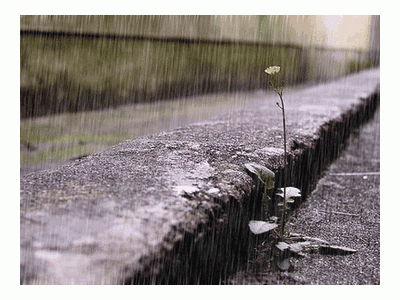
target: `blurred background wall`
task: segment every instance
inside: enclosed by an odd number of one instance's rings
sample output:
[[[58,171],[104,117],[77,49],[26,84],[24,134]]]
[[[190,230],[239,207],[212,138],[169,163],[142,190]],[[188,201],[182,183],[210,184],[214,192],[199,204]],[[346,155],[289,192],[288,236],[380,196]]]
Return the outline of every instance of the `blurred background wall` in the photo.
[[[194,16],[21,16],[21,41],[20,45],[21,91],[21,119],[52,114],[100,109],[130,103],[146,102],[212,92],[268,88],[263,70],[270,65],[279,65],[288,84],[311,83],[330,80],[357,71],[379,65],[379,16]]]

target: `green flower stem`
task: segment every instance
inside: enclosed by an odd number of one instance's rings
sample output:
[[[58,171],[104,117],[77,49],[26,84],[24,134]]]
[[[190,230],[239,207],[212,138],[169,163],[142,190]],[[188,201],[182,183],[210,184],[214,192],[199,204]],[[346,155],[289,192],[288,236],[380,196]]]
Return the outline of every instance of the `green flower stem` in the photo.
[[[276,102],[277,106],[281,109],[282,113],[283,121],[283,125],[284,147],[284,185],[283,196],[284,200],[283,202],[282,223],[282,238],[284,234],[285,225],[286,221],[286,199],[287,165],[287,153],[286,144],[287,146],[286,139],[285,108],[283,98],[283,90],[285,82],[283,80],[279,83],[276,75],[280,70],[280,66],[271,66],[264,71],[270,76],[270,81],[269,83],[272,88],[278,95],[280,99],[280,103]]]
[[[269,204],[267,193],[267,188],[266,184],[264,184],[263,199],[263,205],[265,206],[264,210],[265,208],[265,215],[268,216],[269,214],[269,209],[268,211]]]
[[[285,110],[283,98],[282,93],[283,95],[283,90],[281,90],[281,92],[276,91],[280,98],[281,104],[281,106],[277,103],[282,112],[283,122],[283,126],[284,146],[284,188],[283,195],[284,201],[282,217],[282,236],[284,235],[284,231],[286,220],[286,195],[287,175],[287,153],[286,144],[287,146],[286,139],[286,133],[285,114]]]

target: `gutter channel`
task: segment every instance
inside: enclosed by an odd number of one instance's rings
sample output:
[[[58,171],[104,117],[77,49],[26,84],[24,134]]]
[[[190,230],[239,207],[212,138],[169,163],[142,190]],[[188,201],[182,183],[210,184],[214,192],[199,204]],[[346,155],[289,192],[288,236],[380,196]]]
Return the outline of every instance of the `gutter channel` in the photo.
[[[263,189],[256,182],[251,189],[251,193],[244,194],[243,199],[236,199],[232,195],[227,199],[214,198],[213,202],[219,204],[206,211],[209,217],[207,222],[199,224],[194,232],[189,233],[177,228],[170,238],[175,240],[173,249],[167,249],[157,258],[151,257],[143,258],[142,265],[147,266],[142,270],[126,267],[122,275],[125,284],[224,284],[228,277],[245,268],[253,249],[264,240],[268,234],[255,235],[251,233],[248,227],[249,220],[256,219],[263,219],[261,202]],[[324,124],[309,147],[294,149],[288,153],[288,161],[287,186],[294,186],[299,188],[302,193],[301,200],[295,203],[293,209],[289,215],[306,200],[329,165],[340,156],[345,147],[351,132],[371,120],[379,106],[380,98],[379,85],[374,92],[366,98],[362,98],[360,103],[344,113],[337,119],[332,120]],[[275,173],[275,188],[283,186],[283,168],[265,165]],[[271,215],[275,215],[272,209],[276,205],[273,197],[268,209]]]

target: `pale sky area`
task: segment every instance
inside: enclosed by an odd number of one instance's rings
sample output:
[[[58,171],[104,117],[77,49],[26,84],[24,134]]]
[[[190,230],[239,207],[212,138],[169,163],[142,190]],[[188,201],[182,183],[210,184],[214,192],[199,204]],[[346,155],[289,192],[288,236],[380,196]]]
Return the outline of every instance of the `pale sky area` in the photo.
[[[325,28],[327,36],[326,44],[328,46],[340,48],[367,48],[368,46],[369,28],[368,24],[371,16],[354,16],[350,15],[342,16],[338,16],[322,16],[322,23]]]
[[[305,45],[310,44],[319,46],[339,48],[368,49],[368,44],[370,32],[370,22],[371,16],[365,15],[289,15],[284,17],[282,30],[279,29],[280,16],[272,16],[273,23],[277,24],[269,33],[268,38],[274,40],[278,40],[282,42],[289,42],[300,43]]]

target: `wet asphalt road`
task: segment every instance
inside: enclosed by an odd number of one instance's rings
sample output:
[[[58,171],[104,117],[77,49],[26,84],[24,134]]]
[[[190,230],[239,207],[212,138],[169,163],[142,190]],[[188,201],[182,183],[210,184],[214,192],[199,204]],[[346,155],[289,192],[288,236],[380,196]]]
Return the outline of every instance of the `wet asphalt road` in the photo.
[[[373,119],[351,135],[347,148],[337,160],[332,164],[307,200],[290,219],[287,228],[291,232],[299,233],[328,241],[333,245],[347,247],[357,250],[356,254],[346,255],[331,255],[311,254],[307,253],[306,257],[290,259],[292,266],[288,272],[271,271],[241,274],[230,284],[281,284],[332,285],[380,285],[380,115],[379,108]]]

